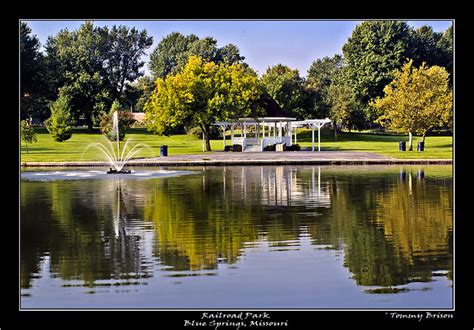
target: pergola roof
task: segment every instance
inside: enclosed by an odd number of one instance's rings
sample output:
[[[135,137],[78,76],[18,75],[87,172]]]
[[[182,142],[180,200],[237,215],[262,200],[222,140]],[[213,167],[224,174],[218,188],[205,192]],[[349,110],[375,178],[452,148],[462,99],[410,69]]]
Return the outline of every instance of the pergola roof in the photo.
[[[248,117],[238,118],[239,123],[240,122],[254,123],[269,122],[282,122],[295,121],[296,119],[297,118],[287,117],[260,117],[254,118]]]
[[[226,126],[233,123],[240,122],[244,122],[248,124],[263,124],[281,122],[291,122],[292,127],[302,127],[306,125],[311,126],[315,125],[316,126],[323,126],[321,125],[332,121],[329,118],[321,119],[308,119],[300,121],[297,121],[296,118],[290,117],[259,117],[255,118],[249,117],[243,117],[236,120],[222,121],[216,122],[212,125],[221,126]]]

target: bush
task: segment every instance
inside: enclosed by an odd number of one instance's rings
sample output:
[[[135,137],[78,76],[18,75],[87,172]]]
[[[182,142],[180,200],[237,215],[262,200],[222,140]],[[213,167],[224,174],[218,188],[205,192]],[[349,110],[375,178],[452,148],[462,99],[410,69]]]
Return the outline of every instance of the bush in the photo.
[[[276,149],[276,145],[274,144],[270,145],[268,145],[262,150],[267,151],[275,151]]]
[[[101,132],[106,135],[107,138],[112,141],[116,141],[116,133],[113,129],[113,114],[116,110],[118,113],[118,118],[119,140],[121,141],[124,139],[127,129],[131,127],[136,121],[132,113],[128,111],[121,111],[119,103],[115,100],[110,110],[109,114],[103,113],[99,115],[100,129]]]
[[[56,101],[52,103],[51,108],[51,117],[45,121],[45,125],[48,131],[54,140],[60,142],[65,141],[71,138],[72,134],[72,118],[70,112],[69,99],[61,93]]]
[[[242,152],[242,146],[237,144],[233,144],[235,145],[230,145],[225,147],[224,151],[238,152]]]
[[[28,154],[28,144],[31,144],[38,141],[37,140],[36,133],[31,123],[31,120],[22,120],[20,124],[20,132],[21,140],[25,143],[26,147],[26,151]]]
[[[290,146],[286,146],[285,150],[288,151],[300,151],[301,149],[300,145],[298,144],[293,144]]]

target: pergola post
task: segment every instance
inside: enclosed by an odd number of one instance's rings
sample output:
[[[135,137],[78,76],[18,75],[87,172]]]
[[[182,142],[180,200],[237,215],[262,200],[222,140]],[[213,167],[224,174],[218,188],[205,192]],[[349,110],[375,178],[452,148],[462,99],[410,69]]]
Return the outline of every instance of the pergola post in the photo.
[[[226,143],[226,126],[228,126],[224,124],[224,125],[221,126],[221,127],[223,131],[223,141],[224,149],[225,151]]]
[[[262,137],[264,140],[265,136],[265,122],[262,122],[262,131],[263,129],[262,133]]]
[[[276,144],[276,135],[277,127],[277,123],[275,120],[274,127],[274,141]]]
[[[318,153],[320,150],[320,130],[321,126],[319,124],[318,126]]]
[[[314,125],[311,124],[312,134],[312,151],[314,151]]]
[[[246,127],[246,122],[244,122],[244,126],[243,137],[246,138],[246,129],[247,125]]]
[[[281,144],[282,140],[282,123],[280,120],[279,125],[279,141]]]
[[[233,144],[234,136],[234,125],[236,124],[232,123],[231,126],[231,140]]]

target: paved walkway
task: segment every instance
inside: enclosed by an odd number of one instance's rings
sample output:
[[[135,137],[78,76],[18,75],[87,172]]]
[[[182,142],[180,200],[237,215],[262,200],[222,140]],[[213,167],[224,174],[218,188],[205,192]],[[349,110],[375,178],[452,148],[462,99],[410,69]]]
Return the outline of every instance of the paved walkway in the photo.
[[[452,160],[446,159],[396,159],[372,153],[362,152],[332,151],[310,152],[312,151],[278,152],[227,152],[218,151],[210,153],[187,155],[173,155],[166,157],[162,157],[134,160],[128,163],[129,166],[159,166],[202,165],[240,165],[285,164],[332,164],[336,165],[349,164],[452,164]],[[22,166],[108,166],[108,162],[89,162],[36,162],[22,163]]]

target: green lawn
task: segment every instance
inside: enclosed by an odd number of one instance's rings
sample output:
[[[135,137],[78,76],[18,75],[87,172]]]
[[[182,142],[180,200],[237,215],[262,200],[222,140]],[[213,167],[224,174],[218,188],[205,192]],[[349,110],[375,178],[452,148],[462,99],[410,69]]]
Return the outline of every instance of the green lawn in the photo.
[[[352,151],[371,152],[384,155],[390,157],[404,159],[452,159],[452,136],[427,136],[425,140],[425,152],[417,152],[417,143],[422,140],[421,137],[414,136],[413,141],[413,151],[402,152],[398,150],[400,141],[408,141],[408,136],[402,136],[384,135],[361,133],[346,133],[338,134],[338,140],[334,142],[334,135],[333,131],[321,131],[321,151]],[[297,138],[297,142],[303,147],[311,147],[311,131],[302,129]],[[317,149],[317,131],[315,131],[315,149]]]
[[[338,135],[338,141],[334,141],[333,131],[321,131],[321,151],[359,151],[372,152],[396,158],[435,158],[448,159],[452,158],[452,137],[426,137],[425,152],[398,152],[398,142],[408,137],[365,134],[359,133],[343,133]],[[61,143],[53,141],[49,134],[44,130],[37,130],[38,142],[28,146],[29,153],[26,153],[25,143],[21,143],[21,162],[40,161],[38,162],[104,160],[102,154],[94,148],[84,152],[89,143],[99,142],[108,143],[106,138],[99,133],[87,133],[83,130],[76,130],[70,140]],[[185,135],[174,135],[167,137],[154,135],[143,129],[129,129],[126,138],[130,140],[129,144],[132,146],[136,143],[146,143],[152,150],[145,149],[134,158],[149,157],[159,157],[161,145],[168,145],[168,155],[202,153],[202,141],[196,137]],[[298,143],[303,147],[311,147],[311,130],[300,129],[298,135]],[[215,150],[222,150],[223,146],[222,140],[212,140],[211,147]],[[422,138],[414,137],[414,148],[416,151],[416,143]]]

